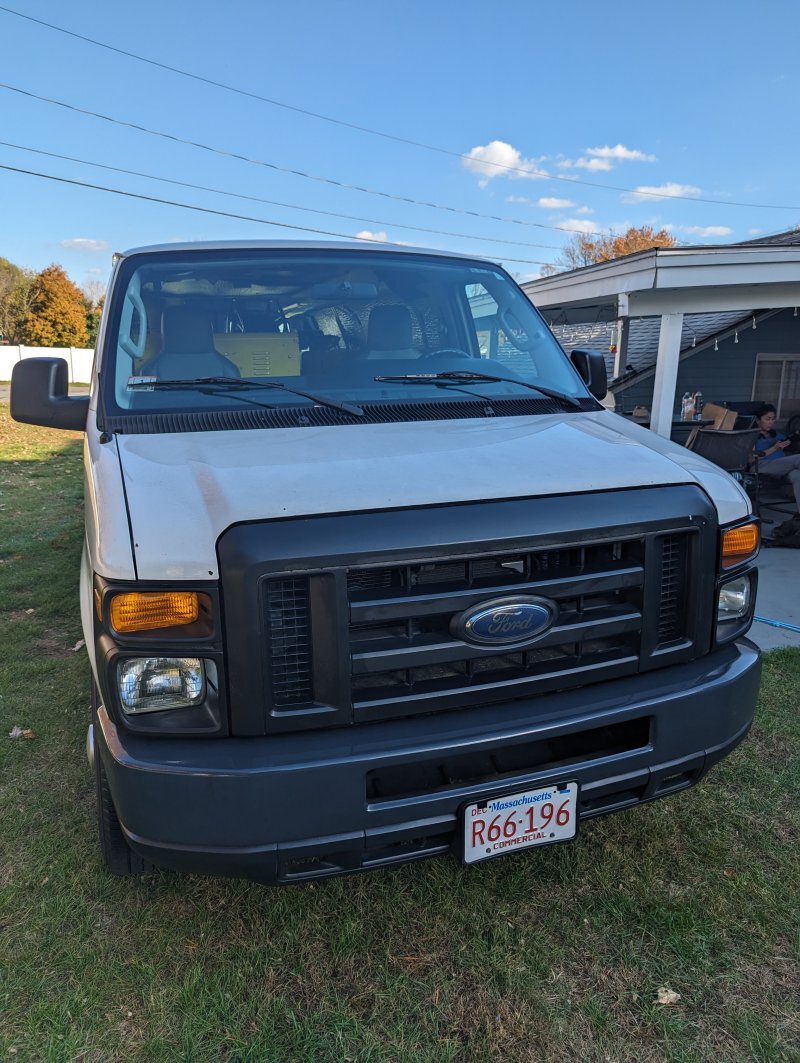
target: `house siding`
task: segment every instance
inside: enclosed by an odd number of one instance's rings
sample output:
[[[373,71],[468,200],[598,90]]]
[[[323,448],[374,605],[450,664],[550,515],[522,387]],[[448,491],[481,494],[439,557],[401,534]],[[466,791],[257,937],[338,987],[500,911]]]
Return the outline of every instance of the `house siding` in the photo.
[[[687,357],[680,363],[676,390],[675,415],[679,413],[683,393],[701,391],[705,401],[718,402],[751,401],[757,354],[778,355],[800,353],[800,315],[795,317],[792,309],[786,309],[758,324],[755,331],[748,322],[739,332],[737,344],[733,336],[719,342],[717,351],[711,346]],[[650,375],[616,392],[616,411],[630,413],[636,405],[652,406],[654,375]]]

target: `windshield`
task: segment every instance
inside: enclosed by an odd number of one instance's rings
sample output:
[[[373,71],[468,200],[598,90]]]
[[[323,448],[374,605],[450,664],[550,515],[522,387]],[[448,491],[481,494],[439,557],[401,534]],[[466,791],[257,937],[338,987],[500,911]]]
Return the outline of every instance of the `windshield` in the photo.
[[[460,400],[472,398],[535,397],[531,388],[570,397],[586,397],[586,389],[533,305],[502,270],[489,264],[426,255],[363,250],[265,250],[164,252],[132,256],[122,265],[111,307],[103,367],[106,404],[111,410],[178,411],[290,406],[352,404]]]

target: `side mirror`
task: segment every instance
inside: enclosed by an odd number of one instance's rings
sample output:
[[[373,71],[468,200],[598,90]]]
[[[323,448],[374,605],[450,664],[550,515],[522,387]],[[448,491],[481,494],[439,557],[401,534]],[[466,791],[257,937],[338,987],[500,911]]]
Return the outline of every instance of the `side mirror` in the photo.
[[[48,357],[24,358],[15,364],[12,371],[10,405],[11,416],[15,421],[60,429],[85,430],[89,407],[89,396],[68,397],[68,367],[65,359]]]
[[[570,358],[575,368],[593,396],[599,400],[605,398],[607,391],[607,373],[605,359],[601,352],[587,349],[577,349],[571,351]]]

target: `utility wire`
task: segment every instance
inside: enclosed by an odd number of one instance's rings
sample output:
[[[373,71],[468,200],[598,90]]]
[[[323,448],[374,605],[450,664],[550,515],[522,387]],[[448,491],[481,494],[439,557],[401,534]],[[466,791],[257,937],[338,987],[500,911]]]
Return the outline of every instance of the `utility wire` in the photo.
[[[465,162],[475,162],[474,158],[468,154],[389,133],[306,109],[188,71],[100,41],[0,4],[0,11],[26,20],[92,45],[172,73],[264,103],[356,131],[455,158]],[[796,206],[784,206],[773,204],[757,204],[652,191],[644,193],[628,188],[557,175],[530,167],[519,167],[487,160],[479,160],[482,165],[523,176],[542,178],[590,187],[663,199],[695,202],[760,209],[798,210]]]
[[[488,237],[423,227],[356,216],[299,205],[168,178],[101,163],[0,140],[0,146],[84,165],[130,176],[134,176],[187,188],[269,205],[363,223],[411,230],[417,232],[485,242],[560,250],[557,245],[546,245],[510,239]]]
[[[101,191],[135,199],[191,210],[202,213],[318,235],[331,236],[350,241],[355,240],[350,234],[320,229],[234,213],[126,191],[109,187],[11,166],[0,163],[0,170],[36,177],[84,188]],[[549,264],[540,261],[509,257],[502,255],[492,261],[514,262],[535,265],[545,265]],[[371,237],[358,237],[357,240],[388,246],[403,246]]]
[[[572,234],[578,232],[584,235],[584,230],[560,226],[552,226],[537,222],[492,215],[447,205],[424,201],[346,183],[334,179],[308,173],[211,146],[113,117],[28,91],[15,86],[0,82],[0,88],[77,113],[104,120],[112,124],[132,129],[153,136],[204,150],[214,154],[285,173],[348,190],[355,191],[417,206],[422,206],[499,222],[565,232]],[[601,236],[600,232],[592,232],[585,235]]]

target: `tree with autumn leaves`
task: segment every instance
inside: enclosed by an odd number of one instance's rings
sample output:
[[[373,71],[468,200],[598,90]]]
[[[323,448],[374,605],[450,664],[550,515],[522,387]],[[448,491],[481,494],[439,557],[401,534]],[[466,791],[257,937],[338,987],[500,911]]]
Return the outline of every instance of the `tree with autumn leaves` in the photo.
[[[83,293],[70,279],[60,266],[52,264],[37,274],[20,268],[0,257],[0,342],[45,347],[89,347],[95,343],[102,305],[102,297],[95,292]]]
[[[67,346],[86,347],[88,343],[87,314],[86,302],[81,292],[58,265],[53,264],[39,273],[36,279],[36,293],[22,326],[23,344],[46,347]]]
[[[558,263],[547,267],[542,271],[546,275],[551,275],[562,270],[571,270],[597,263],[619,258],[634,253],[660,247],[674,247],[678,242],[666,229],[654,230],[652,226],[645,225],[640,227],[630,227],[626,232],[619,234],[611,231],[594,235],[577,233],[563,247]]]

